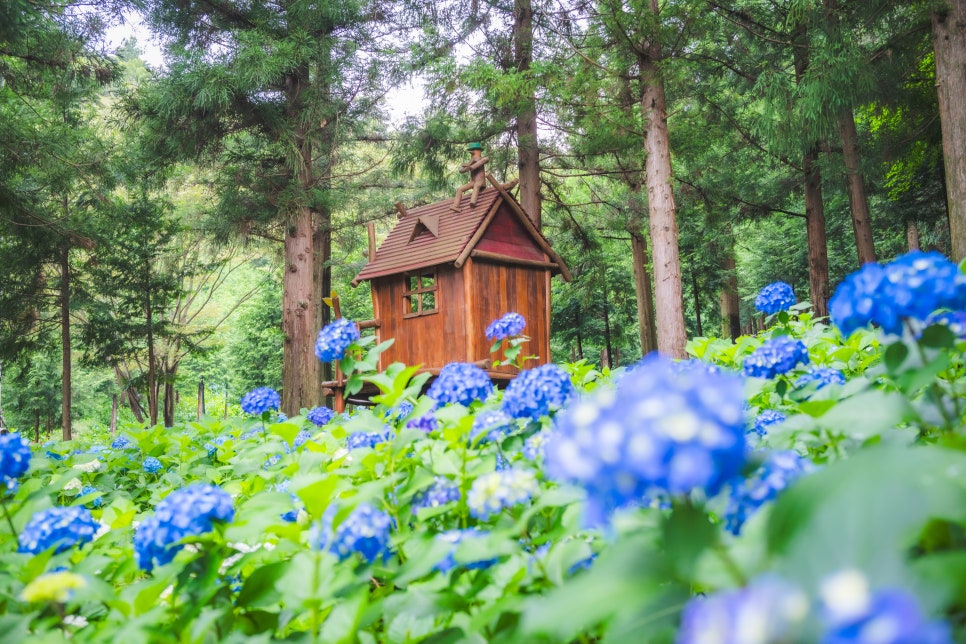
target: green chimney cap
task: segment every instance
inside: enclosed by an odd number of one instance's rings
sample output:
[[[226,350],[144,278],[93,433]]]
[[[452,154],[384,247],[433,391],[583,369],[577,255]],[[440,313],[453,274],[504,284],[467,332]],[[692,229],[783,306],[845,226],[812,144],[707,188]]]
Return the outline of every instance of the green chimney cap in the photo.
[[[468,145],[468,151],[472,151],[477,150],[481,151],[484,149],[482,144],[479,142],[473,142]]]

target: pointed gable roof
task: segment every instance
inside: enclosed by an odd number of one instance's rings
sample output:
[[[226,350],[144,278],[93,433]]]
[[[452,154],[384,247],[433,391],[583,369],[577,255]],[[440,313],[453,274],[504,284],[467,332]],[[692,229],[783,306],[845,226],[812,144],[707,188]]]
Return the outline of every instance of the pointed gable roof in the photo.
[[[571,281],[570,273],[563,261],[533,224],[517,201],[488,173],[489,186],[480,192],[475,207],[470,205],[471,195],[467,192],[462,196],[458,212],[451,208],[453,199],[413,208],[404,215],[377,250],[374,257],[352,281],[353,286],[365,280],[403,273],[442,264],[452,264],[458,268],[463,265],[480,240],[502,204],[506,203],[518,222],[541,250],[547,254],[555,272],[560,272],[566,281]]]

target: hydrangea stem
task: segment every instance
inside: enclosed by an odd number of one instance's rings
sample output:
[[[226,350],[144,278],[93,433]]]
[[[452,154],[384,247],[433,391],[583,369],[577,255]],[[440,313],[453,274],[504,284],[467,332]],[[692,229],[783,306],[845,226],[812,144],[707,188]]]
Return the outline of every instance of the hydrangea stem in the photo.
[[[937,381],[933,380],[927,388],[927,395],[932,401],[937,408],[943,419],[945,432],[952,432],[955,426],[954,421],[943,403],[943,392]],[[915,340],[914,343],[923,367],[927,365],[929,361],[926,356],[924,348],[919,340]],[[907,318],[904,323],[914,339],[915,337],[915,330],[910,322]]]
[[[14,525],[10,514],[5,501],[1,495],[0,497],[0,505],[3,509],[4,515],[12,533],[15,539],[19,536],[18,535]]]

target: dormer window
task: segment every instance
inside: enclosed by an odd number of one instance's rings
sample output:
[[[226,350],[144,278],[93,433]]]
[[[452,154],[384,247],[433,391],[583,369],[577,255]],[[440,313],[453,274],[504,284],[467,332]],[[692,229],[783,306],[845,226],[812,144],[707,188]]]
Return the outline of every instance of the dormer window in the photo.
[[[423,270],[405,275],[405,286],[403,295],[404,305],[404,317],[413,317],[438,313],[437,288],[438,283],[436,268]]]

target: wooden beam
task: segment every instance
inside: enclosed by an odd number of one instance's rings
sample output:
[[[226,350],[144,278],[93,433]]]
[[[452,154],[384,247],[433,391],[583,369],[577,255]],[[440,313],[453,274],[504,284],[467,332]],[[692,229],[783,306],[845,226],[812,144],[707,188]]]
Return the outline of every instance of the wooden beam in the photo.
[[[357,322],[357,326],[361,329],[374,328],[379,328],[381,325],[381,319],[376,318],[376,319],[365,320],[363,321]]]
[[[492,261],[505,264],[511,264],[528,267],[548,269],[560,271],[558,263],[537,260],[525,259],[487,251],[479,250],[474,250],[470,253],[472,258],[487,261]]]
[[[395,208],[398,213],[400,218],[406,217],[409,214],[402,202],[395,202]]]
[[[466,244],[454,263],[455,268],[461,268],[468,258],[470,253],[483,235],[496,214],[501,203],[500,200],[496,200],[490,210]]]
[[[373,222],[369,222],[367,226],[368,238],[368,261],[370,262],[374,261],[376,253],[376,240],[375,225]]]

